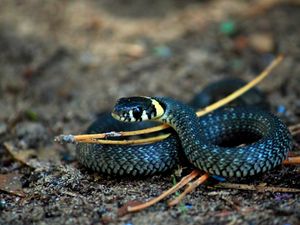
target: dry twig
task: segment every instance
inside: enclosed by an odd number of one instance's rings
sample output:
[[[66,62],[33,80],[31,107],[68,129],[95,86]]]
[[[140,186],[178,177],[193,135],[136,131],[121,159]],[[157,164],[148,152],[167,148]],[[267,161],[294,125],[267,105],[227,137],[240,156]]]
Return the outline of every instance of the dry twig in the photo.
[[[262,192],[270,191],[271,192],[285,192],[296,193],[300,193],[300,189],[290,188],[277,187],[273,187],[262,185],[251,185],[243,184],[225,183],[221,183],[213,187],[221,188],[236,189],[242,190],[246,190]]]

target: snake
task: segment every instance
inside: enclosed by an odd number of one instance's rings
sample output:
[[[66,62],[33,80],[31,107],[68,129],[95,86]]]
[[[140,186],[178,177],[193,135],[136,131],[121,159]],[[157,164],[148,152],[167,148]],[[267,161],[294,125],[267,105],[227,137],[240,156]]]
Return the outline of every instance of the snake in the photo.
[[[213,175],[225,177],[242,177],[251,176],[271,170],[282,163],[287,157],[288,152],[292,149],[292,137],[286,125],[277,117],[268,111],[255,106],[228,106],[214,111],[202,117],[197,118],[194,107],[169,97],[157,97],[135,96],[122,98],[118,100],[111,114],[104,113],[88,128],[87,133],[97,133],[112,130],[116,131],[141,129],[140,124],[144,128],[153,126],[153,123],[166,123],[171,127],[168,131],[172,134],[164,140],[152,143],[131,145],[114,145],[78,143],[76,147],[77,158],[84,165],[92,170],[111,175],[120,176],[142,176],[165,172],[172,169],[184,159],[192,166]],[[254,105],[261,104],[261,101],[254,101]],[[192,104],[197,105],[194,98]],[[212,89],[208,88],[206,92]]]

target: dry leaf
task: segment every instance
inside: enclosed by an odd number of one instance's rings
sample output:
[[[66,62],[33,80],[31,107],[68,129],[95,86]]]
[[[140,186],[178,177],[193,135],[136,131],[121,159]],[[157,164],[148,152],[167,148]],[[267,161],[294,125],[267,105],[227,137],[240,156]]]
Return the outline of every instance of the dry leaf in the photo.
[[[22,175],[14,173],[9,173],[11,174],[0,174],[0,190],[1,190],[8,193],[16,195],[20,197],[25,197],[25,194],[23,190],[22,189],[22,184],[20,180]]]

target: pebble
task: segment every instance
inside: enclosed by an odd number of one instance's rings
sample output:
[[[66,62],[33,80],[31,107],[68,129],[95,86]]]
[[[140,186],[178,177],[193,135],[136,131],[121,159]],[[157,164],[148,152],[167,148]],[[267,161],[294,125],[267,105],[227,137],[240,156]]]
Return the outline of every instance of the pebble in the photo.
[[[99,66],[100,60],[95,54],[91,53],[93,52],[86,51],[86,52],[81,53],[79,58],[79,62],[80,62],[82,66],[89,68],[93,68],[97,66],[98,64]]]
[[[0,209],[2,209],[6,208],[6,204],[7,206],[5,199],[1,199],[0,202]]]
[[[7,125],[5,123],[1,122],[0,123],[0,135],[2,135],[6,133],[7,129]]]
[[[275,45],[274,42],[272,35],[268,33],[257,33],[249,36],[249,45],[256,50],[261,53],[263,53],[272,52],[274,48]]]
[[[140,58],[144,56],[146,52],[146,50],[144,46],[139,44],[132,44],[128,46],[126,50],[126,54],[131,57],[136,58]]]
[[[47,141],[48,137],[47,131],[45,127],[40,123],[36,122],[22,122],[18,124],[17,123],[16,129],[15,127],[17,137],[18,137],[21,142],[25,144],[24,148],[34,148],[42,145]]]
[[[43,208],[41,207],[34,207],[31,212],[31,218],[34,222],[42,220],[44,217],[44,213],[45,215]]]
[[[168,58],[172,56],[172,50],[167,46],[159,46],[155,48],[154,51],[155,55],[156,55],[163,58]]]

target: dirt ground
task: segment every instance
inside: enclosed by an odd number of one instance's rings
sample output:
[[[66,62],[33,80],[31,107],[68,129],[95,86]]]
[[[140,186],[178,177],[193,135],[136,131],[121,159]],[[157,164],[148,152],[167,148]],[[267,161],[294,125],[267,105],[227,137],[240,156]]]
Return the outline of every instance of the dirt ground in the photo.
[[[266,79],[259,86],[266,94],[274,112],[289,125],[300,123],[300,5],[298,1],[285,1],[281,4],[272,4],[281,1],[239,1],[211,0],[117,1],[102,0],[72,1],[1,0],[0,5],[0,190],[0,224],[120,224],[124,225],[157,224],[300,224],[300,195],[296,193],[247,191],[217,188],[212,180],[187,196],[179,207],[167,208],[167,201],[163,201],[148,209],[138,213],[118,216],[118,209],[123,205],[134,200],[143,201],[150,199],[173,185],[173,173],[138,179],[108,177],[88,170],[77,162],[74,145],[60,145],[53,142],[54,135],[63,134],[77,134],[83,132],[100,111],[110,110],[117,97],[134,95],[164,95],[187,101],[205,85],[225,77],[238,77],[248,81],[255,77],[279,52],[285,55],[284,62]],[[300,166],[281,166],[271,172],[245,179],[232,179],[227,182],[287,188],[300,188]]]

